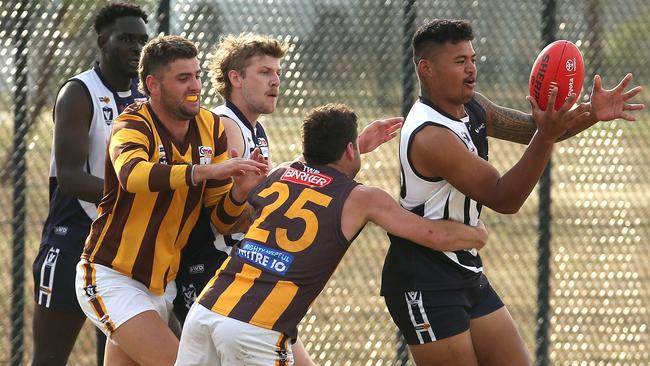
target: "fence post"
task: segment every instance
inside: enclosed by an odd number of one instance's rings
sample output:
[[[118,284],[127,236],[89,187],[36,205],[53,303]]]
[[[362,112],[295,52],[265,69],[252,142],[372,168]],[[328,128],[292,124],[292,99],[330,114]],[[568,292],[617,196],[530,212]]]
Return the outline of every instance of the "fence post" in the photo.
[[[551,219],[551,189],[552,185],[551,178],[552,162],[550,159],[540,179],[538,218],[539,222],[538,253],[538,296],[537,301],[538,307],[536,329],[536,366],[549,366],[549,327],[550,295]],[[556,0],[542,0],[542,46],[544,47],[554,41],[556,37]]]
[[[157,34],[170,34],[170,0],[160,0],[156,13],[157,18],[158,22],[158,27]]]
[[[15,63],[14,84],[14,121],[12,162],[11,166],[13,211],[12,216],[12,287],[11,310],[11,366],[22,366],[24,347],[24,305],[25,293],[24,288],[25,254],[26,193],[25,172],[26,166],[25,161],[26,147],[25,140],[27,132],[28,118],[28,45],[30,37],[29,26],[32,2],[26,1],[18,4],[15,8],[19,13],[14,41],[16,48],[14,63]]]
[[[416,12],[415,5],[416,0],[403,0],[403,25],[402,48],[402,98],[401,115],[405,117],[408,113],[413,102],[413,96],[415,91],[414,72],[412,57],[411,39],[415,31]],[[403,366],[408,365],[409,359],[409,351],[405,340],[399,331],[396,333],[397,343],[397,360],[396,364]]]

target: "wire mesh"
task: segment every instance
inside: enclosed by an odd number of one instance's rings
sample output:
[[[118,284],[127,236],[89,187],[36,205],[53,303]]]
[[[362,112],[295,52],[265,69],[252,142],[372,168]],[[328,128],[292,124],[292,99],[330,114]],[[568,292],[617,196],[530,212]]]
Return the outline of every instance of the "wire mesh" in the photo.
[[[404,23],[413,15],[417,27],[429,18],[464,18],[472,21],[476,37],[473,43],[477,53],[479,90],[497,104],[528,111],[525,98],[531,65],[542,45],[541,4],[536,0],[428,0],[412,1],[414,14],[404,13],[408,1],[386,0],[170,0],[169,31],[193,39],[201,51],[199,58],[207,72],[207,59],[220,35],[250,31],[279,37],[292,45],[283,62],[282,93],[275,114],[263,117],[275,163],[293,158],[300,152],[299,122],[308,109],[329,102],[346,102],[360,115],[362,126],[376,118],[401,114],[403,100],[413,100],[417,95],[403,95],[403,63]],[[645,247],[650,232],[645,215],[650,210],[646,184],[650,114],[637,113],[638,123],[604,122],[555,147],[553,170],[549,363],[555,365],[650,365],[649,307],[650,299],[650,253]],[[4,189],[0,190],[0,249],[9,254],[18,211],[11,210],[16,185],[12,183],[16,111],[25,111],[24,131],[26,192],[24,231],[24,292],[11,293],[11,268],[23,258],[7,256],[0,258],[0,364],[9,364],[12,346],[18,341],[12,333],[12,298],[19,297],[25,305],[23,362],[31,357],[31,310],[33,306],[31,264],[39,245],[42,225],[47,212],[47,174],[52,135],[52,106],[59,85],[66,79],[90,67],[97,56],[92,17],[105,2],[77,0],[36,1],[0,1],[0,182]],[[324,291],[300,326],[301,339],[318,365],[400,365],[397,332],[378,294],[382,264],[389,242],[381,229],[370,224],[355,242]],[[588,97],[594,73],[602,74],[605,87],[611,88],[628,72],[635,74],[635,84],[646,85],[650,79],[647,62],[650,57],[650,4],[645,0],[579,0],[557,4],[556,37],[574,41],[584,53],[586,72],[582,98]],[[532,355],[536,346],[538,197],[534,192],[518,214],[507,217],[484,209],[483,217],[491,233],[490,242],[482,253],[487,275],[511,312]],[[398,195],[397,143],[393,141],[366,157],[358,179],[366,184],[378,185]],[[492,140],[490,160],[502,173],[517,162],[525,147]],[[83,330],[70,360],[70,365],[94,365],[94,335],[88,324]],[[156,34],[158,0],[136,1],[148,12],[150,34]],[[27,104],[16,104],[17,85],[14,76],[25,70],[27,77]],[[221,102],[205,74],[203,105],[211,108]],[[19,67],[18,42],[28,40],[27,70]],[[24,33],[18,24],[28,16]]]

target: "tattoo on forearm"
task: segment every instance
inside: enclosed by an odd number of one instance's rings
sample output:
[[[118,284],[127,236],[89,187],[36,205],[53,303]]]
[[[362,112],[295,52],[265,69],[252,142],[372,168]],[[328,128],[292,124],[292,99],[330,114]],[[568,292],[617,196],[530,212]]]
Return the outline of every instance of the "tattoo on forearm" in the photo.
[[[492,121],[493,137],[514,142],[525,144],[529,143],[536,130],[536,126],[531,116],[516,110],[500,107],[494,107],[492,113]]]
[[[512,109],[498,106],[479,93],[475,93],[475,99],[485,110],[488,123],[488,132],[489,136],[496,138],[523,144],[528,144],[532,138],[536,130],[536,125],[531,115]]]

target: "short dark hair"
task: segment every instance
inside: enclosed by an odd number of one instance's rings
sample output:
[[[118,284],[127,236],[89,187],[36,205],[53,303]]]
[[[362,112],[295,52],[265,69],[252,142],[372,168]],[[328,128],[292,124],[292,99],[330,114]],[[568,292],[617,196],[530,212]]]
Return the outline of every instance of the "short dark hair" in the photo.
[[[140,85],[141,89],[147,95],[151,95],[146,85],[146,77],[149,75],[157,75],[161,68],[165,67],[177,59],[191,59],[197,57],[198,51],[195,45],[185,37],[161,35],[148,41],[143,48],[140,57],[139,67]]]
[[[316,108],[309,112],[303,121],[302,129],[303,156],[307,164],[323,165],[338,161],[341,157],[347,145],[351,142],[356,146],[357,134],[357,115],[346,106],[342,104],[329,104]]]
[[[96,16],[94,22],[94,28],[97,34],[106,28],[114,25],[117,19],[124,17],[132,16],[141,18],[146,23],[148,22],[147,15],[139,6],[131,4],[121,3],[110,3],[102,8]]]
[[[471,25],[468,21],[464,20],[442,19],[434,19],[417,29],[412,40],[413,56],[413,60],[416,65],[433,47],[449,42],[456,43],[463,41],[471,41],[474,37]]]

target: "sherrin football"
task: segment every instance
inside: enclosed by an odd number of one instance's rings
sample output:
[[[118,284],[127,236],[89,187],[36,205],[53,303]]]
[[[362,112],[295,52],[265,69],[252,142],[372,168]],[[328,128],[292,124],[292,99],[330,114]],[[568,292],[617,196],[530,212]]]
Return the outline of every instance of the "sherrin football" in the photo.
[[[558,40],[545,47],[536,58],[531,71],[529,87],[530,95],[534,98],[541,109],[545,110],[548,104],[551,82],[555,82],[558,88],[558,91],[555,103],[555,110],[559,109],[567,98],[570,92],[579,95],[584,79],[584,65],[582,55],[576,45],[569,41],[565,40]]]

